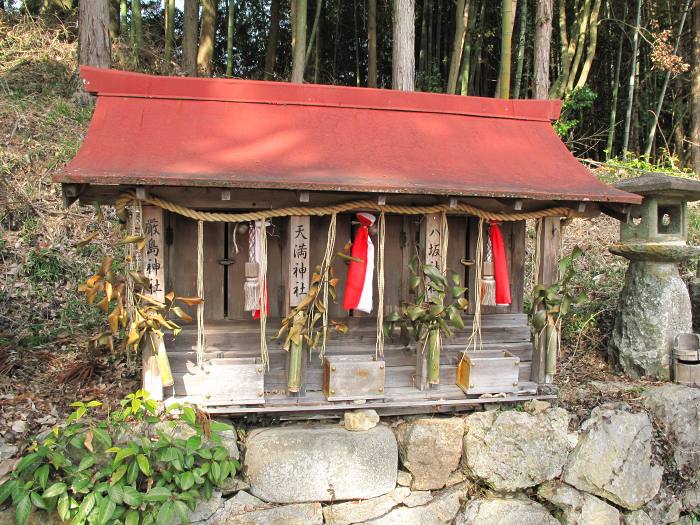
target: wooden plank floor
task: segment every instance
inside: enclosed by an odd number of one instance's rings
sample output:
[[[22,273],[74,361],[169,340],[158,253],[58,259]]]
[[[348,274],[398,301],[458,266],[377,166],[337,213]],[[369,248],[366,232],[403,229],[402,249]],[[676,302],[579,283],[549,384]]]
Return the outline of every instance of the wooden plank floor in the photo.
[[[466,327],[445,343],[441,356],[441,384],[435,389],[420,391],[413,386],[416,360],[415,350],[399,341],[386,340],[384,360],[386,364],[385,398],[362,402],[327,402],[322,393],[322,363],[315,353],[308,363],[305,382],[306,392],[303,397],[289,397],[286,393],[286,367],[287,355],[279,341],[271,341],[268,345],[270,357],[270,369],[265,373],[264,392],[264,405],[224,405],[208,407],[209,412],[234,414],[257,413],[295,413],[311,415],[318,412],[328,413],[363,407],[376,409],[383,413],[420,413],[449,410],[468,410],[488,403],[515,402],[548,396],[537,396],[537,385],[530,382],[532,347],[527,317],[523,314],[490,314],[481,317],[482,349],[506,349],[521,359],[518,391],[505,397],[468,397],[455,385],[457,365],[470,333],[472,320],[470,316],[465,318]],[[166,397],[173,401],[200,402],[204,391],[208,388],[206,375],[198,374],[195,354],[196,330],[188,325],[177,338],[165,340],[176,385],[165,391]],[[213,358],[254,358],[259,356],[259,324],[253,320],[239,321],[209,321],[205,324],[206,344],[205,360]],[[327,354],[333,354],[374,356],[376,321],[370,318],[349,319],[350,332],[343,335],[333,335],[328,343]],[[276,334],[279,319],[268,319],[268,339]]]

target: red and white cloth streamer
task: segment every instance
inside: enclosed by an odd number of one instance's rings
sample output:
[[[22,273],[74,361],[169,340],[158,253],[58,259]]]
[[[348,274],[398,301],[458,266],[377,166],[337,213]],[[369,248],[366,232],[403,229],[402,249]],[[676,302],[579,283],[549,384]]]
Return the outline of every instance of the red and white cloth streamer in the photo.
[[[355,214],[360,223],[352,247],[351,256],[357,260],[350,260],[343,306],[347,310],[356,309],[367,313],[371,313],[373,305],[374,246],[369,234],[369,229],[374,223],[376,219],[374,215],[362,212]]]

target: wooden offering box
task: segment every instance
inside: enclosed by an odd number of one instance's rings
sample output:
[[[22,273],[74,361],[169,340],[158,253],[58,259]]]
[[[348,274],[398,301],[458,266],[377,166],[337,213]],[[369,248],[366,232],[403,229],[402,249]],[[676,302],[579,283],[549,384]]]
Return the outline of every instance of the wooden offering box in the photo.
[[[205,380],[203,388],[202,404],[206,406],[229,404],[233,402],[240,404],[264,404],[264,367],[259,358],[215,358],[209,360],[204,367]]]
[[[377,399],[384,397],[385,375],[385,362],[366,355],[334,355],[325,357],[323,368],[323,392],[328,401]]]
[[[518,375],[520,359],[505,350],[482,350],[467,353],[460,362],[457,371],[457,384],[466,394],[509,393],[516,391],[518,386]]]

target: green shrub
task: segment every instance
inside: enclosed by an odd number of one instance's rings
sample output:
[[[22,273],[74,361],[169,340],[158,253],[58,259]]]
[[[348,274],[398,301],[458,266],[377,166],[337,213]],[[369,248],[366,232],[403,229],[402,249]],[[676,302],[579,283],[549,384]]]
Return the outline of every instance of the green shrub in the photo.
[[[229,458],[227,450],[222,444],[220,432],[232,429],[229,425],[209,420],[190,405],[171,406],[165,414],[157,415],[157,404],[140,389],[120,402],[121,407],[102,418],[96,417],[94,411],[103,405],[98,401],[71,403],[75,409],[62,427],[57,427],[39,443],[34,443],[18,463],[9,480],[0,486],[0,505],[9,500],[15,508],[17,524],[24,525],[33,509],[41,509],[73,525],[85,524],[170,525],[177,519],[182,523],[188,523],[189,511],[194,510],[198,501],[210,498],[214,489],[238,471],[239,463]],[[167,425],[175,426],[179,421],[192,429],[192,435],[186,439],[170,436]],[[178,410],[181,415],[174,418],[172,410]]]

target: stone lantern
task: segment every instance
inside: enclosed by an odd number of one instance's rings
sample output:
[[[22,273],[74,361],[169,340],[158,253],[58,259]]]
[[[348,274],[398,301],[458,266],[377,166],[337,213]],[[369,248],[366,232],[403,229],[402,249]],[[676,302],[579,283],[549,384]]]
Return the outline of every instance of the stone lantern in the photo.
[[[700,181],[663,175],[646,175],[638,178],[623,180],[616,184],[617,188],[644,196],[643,204],[632,206],[628,221],[620,224],[620,242],[610,247],[611,253],[627,258],[630,262],[621,294],[614,328],[609,347],[609,359],[631,377],[649,376],[664,380],[670,379],[673,342],[676,335],[692,331],[691,304],[687,288],[678,271],[677,263],[700,256],[700,248],[687,245],[688,214],[686,203],[700,199]]]

